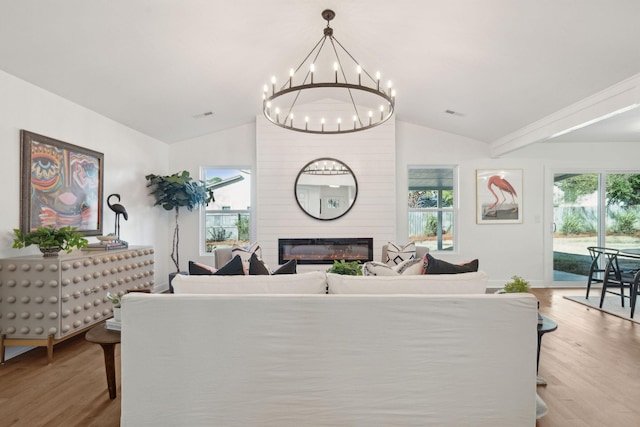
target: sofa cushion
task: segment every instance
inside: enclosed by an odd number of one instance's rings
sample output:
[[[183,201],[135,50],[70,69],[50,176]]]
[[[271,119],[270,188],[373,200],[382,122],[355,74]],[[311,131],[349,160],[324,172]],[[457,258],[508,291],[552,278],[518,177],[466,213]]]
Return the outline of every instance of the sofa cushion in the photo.
[[[416,258],[416,248],[415,243],[411,242],[403,246],[399,245],[389,242],[387,245],[386,258],[384,261],[387,265],[392,266],[397,265],[404,261]]]
[[[263,275],[231,276],[223,277],[215,275],[207,276],[188,276],[178,275],[173,281],[174,290],[176,294],[326,294],[326,276],[324,272],[313,271],[296,274],[284,274],[267,276]]]
[[[213,267],[197,262],[189,261],[189,266],[188,270],[190,275],[210,275],[216,273],[217,269]]]
[[[478,271],[479,263],[478,258],[469,262],[461,264],[454,264],[441,260],[435,258],[428,253],[423,257],[424,269],[424,274],[455,274],[473,272]]]
[[[290,274],[296,274],[297,264],[297,260],[293,259],[280,266],[279,268],[272,272],[264,262],[258,258],[255,253],[250,257],[249,270],[249,275],[267,275]]]
[[[327,273],[328,293],[333,294],[485,294],[489,276],[483,271],[469,273],[450,275],[409,275],[387,276],[349,276]]]
[[[232,247],[232,257],[240,256],[244,266],[245,271],[248,272],[251,255],[255,253],[258,259],[262,259],[262,255],[260,245],[256,242],[247,247],[245,247],[235,244]]]
[[[420,275],[423,271],[423,261],[420,259],[408,259],[395,266],[390,266],[384,263],[374,261],[366,262],[363,266],[363,276],[386,276],[409,275]]]
[[[236,255],[227,263],[218,269],[213,275],[221,276],[225,276],[244,275],[246,274],[244,266],[241,257],[238,255]]]

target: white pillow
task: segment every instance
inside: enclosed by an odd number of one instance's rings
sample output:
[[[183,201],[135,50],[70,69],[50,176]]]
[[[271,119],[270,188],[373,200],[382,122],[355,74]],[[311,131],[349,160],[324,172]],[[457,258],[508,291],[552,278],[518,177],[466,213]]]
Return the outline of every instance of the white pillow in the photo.
[[[422,274],[423,267],[423,263],[421,259],[408,259],[395,266],[390,266],[384,263],[374,261],[366,262],[363,266],[363,276],[386,276],[409,275],[417,275]]]
[[[442,275],[408,275],[386,276],[350,276],[327,273],[328,293],[333,294],[485,294],[489,276],[484,272],[478,272]]]
[[[400,246],[390,242],[388,242],[387,247],[387,254],[385,262],[387,265],[392,266],[397,265],[404,261],[416,258],[416,248],[415,243],[408,243],[404,246]]]
[[[326,276],[324,272],[318,271],[313,271],[298,274],[276,275],[268,276],[264,275],[230,276],[203,275],[199,276],[176,275],[172,282],[174,293],[179,294],[326,294]]]

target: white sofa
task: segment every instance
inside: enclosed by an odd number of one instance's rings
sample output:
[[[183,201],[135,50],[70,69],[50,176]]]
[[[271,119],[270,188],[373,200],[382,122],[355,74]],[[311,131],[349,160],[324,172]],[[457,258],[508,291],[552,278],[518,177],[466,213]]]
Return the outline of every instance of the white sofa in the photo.
[[[286,277],[271,276],[241,277],[254,283],[247,289],[237,289],[245,284],[221,281],[214,276],[177,278],[176,294],[129,294],[124,297],[122,311],[122,426],[431,426],[535,426],[536,409],[536,299],[530,294],[393,295],[319,294],[323,284],[296,287],[300,294],[291,294],[292,277],[308,284],[316,279],[305,273]],[[195,286],[210,286],[203,290],[228,294],[179,294]],[[370,277],[371,283],[388,283],[389,277]],[[230,294],[234,291],[254,294]]]

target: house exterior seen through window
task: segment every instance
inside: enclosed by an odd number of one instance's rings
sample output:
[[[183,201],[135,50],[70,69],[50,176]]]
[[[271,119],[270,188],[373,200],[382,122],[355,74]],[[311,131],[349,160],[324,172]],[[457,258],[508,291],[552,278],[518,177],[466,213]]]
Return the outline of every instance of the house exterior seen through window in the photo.
[[[420,245],[428,247],[430,251],[454,250],[454,226],[456,183],[454,167],[435,167],[415,166],[408,169],[408,240]]]
[[[230,246],[235,243],[246,246],[251,240],[250,232],[251,216],[251,170],[247,168],[218,168],[204,168],[204,179],[208,187],[213,189],[215,201],[209,203],[205,211],[204,231],[205,252],[212,252],[216,247],[225,246]]]

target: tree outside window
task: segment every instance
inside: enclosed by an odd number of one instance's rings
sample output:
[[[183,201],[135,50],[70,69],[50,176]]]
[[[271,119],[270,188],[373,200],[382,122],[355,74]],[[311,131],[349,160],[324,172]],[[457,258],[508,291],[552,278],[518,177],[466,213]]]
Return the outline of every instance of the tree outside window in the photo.
[[[408,172],[408,240],[429,247],[430,251],[443,250],[454,250],[454,204],[455,184],[453,167],[411,167]]]

